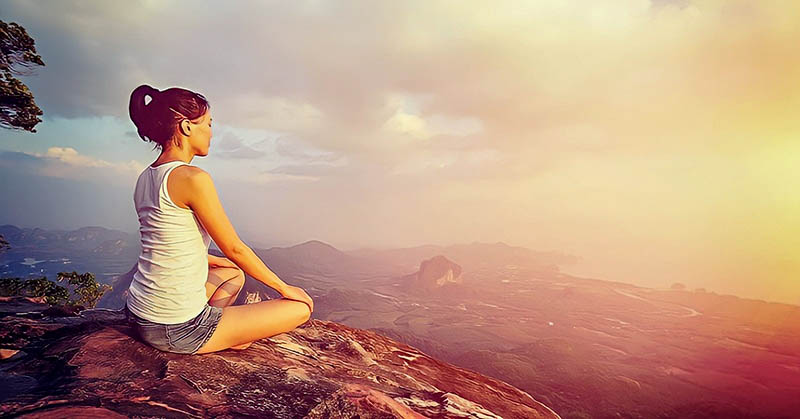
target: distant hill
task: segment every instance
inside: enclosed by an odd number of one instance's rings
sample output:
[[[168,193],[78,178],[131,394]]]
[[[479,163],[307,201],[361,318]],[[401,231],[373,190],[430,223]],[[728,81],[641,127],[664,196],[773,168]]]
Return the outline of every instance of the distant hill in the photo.
[[[462,267],[441,255],[437,255],[431,258],[421,261],[417,271],[399,278],[398,279],[402,285],[400,289],[408,293],[433,295],[436,294],[449,294],[456,293],[461,294],[466,290],[462,287],[457,287],[463,283]]]
[[[88,251],[105,255],[139,254],[139,237],[123,231],[94,226],[84,227],[74,230],[47,230],[39,228],[20,228],[9,224],[0,226],[0,233],[11,246],[10,250],[17,251],[35,250],[40,252],[49,250],[68,251]]]
[[[511,246],[503,242],[491,243],[474,242],[469,244],[458,244],[446,246],[430,245],[384,250],[378,250],[366,248],[348,251],[348,254],[378,261],[384,260],[386,264],[402,266],[407,269],[416,268],[421,260],[430,258],[436,255],[441,255],[458,264],[465,270],[491,269],[497,267],[511,265],[523,267],[537,268],[543,271],[558,272],[561,266],[565,266],[578,262],[578,257],[554,251],[537,251],[522,247]]]

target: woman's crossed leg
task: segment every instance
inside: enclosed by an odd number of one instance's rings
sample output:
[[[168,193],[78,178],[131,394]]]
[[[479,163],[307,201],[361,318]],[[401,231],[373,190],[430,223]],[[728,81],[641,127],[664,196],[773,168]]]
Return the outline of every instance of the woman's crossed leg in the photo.
[[[287,332],[308,321],[311,315],[308,305],[302,302],[288,299],[274,299],[246,305],[230,306],[236,299],[244,283],[244,273],[239,268],[209,268],[209,280],[206,285],[209,298],[209,304],[223,307],[222,317],[213,335],[195,354],[200,354],[219,351],[226,349],[243,349],[256,340]]]
[[[243,271],[239,268],[227,267],[209,267],[208,278],[205,286],[209,305],[217,307],[223,307],[231,305],[235,302],[245,282],[245,276]]]

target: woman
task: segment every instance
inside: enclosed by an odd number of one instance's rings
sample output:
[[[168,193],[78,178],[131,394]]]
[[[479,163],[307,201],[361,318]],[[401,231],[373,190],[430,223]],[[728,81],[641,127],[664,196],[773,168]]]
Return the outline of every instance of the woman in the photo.
[[[177,353],[200,354],[229,349],[245,349],[255,340],[290,331],[307,321],[313,311],[313,300],[302,288],[290,286],[277,277],[238,236],[224,212],[210,175],[202,169],[189,164],[194,156],[206,156],[209,150],[212,120],[209,104],[203,95],[179,88],[160,91],[143,84],[132,92],[129,107],[130,116],[143,140],[154,142],[161,155],[140,174],[135,186],[134,201],[140,224],[142,250],[129,290],[125,310],[129,320],[144,341],[160,350]],[[284,297],[252,304],[232,306],[244,283],[244,272],[278,291]],[[207,254],[211,238],[228,258],[222,258]]]

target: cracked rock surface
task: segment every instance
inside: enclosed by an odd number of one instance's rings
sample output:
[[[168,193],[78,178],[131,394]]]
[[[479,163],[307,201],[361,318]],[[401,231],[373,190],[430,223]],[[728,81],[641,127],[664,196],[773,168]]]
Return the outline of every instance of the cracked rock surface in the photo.
[[[44,304],[19,297],[0,299],[0,416],[45,417],[187,417],[376,418],[464,417],[485,418],[558,418],[554,412],[519,389],[503,382],[432,358],[414,348],[376,333],[313,318],[293,331],[257,341],[245,350],[228,350],[202,355],[185,355],[162,352],[139,341],[120,311],[101,309],[84,310],[78,315],[55,311]]]

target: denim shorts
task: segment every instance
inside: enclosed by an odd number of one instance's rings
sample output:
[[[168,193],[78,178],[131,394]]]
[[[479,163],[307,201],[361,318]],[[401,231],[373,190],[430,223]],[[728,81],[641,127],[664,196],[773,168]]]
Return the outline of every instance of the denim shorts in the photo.
[[[162,324],[143,319],[132,313],[125,304],[124,310],[127,320],[140,336],[142,340],[151,346],[162,351],[185,354],[194,354],[211,338],[222,316],[223,309],[220,307],[210,306],[207,302],[205,308],[194,318],[182,323],[174,324]]]

